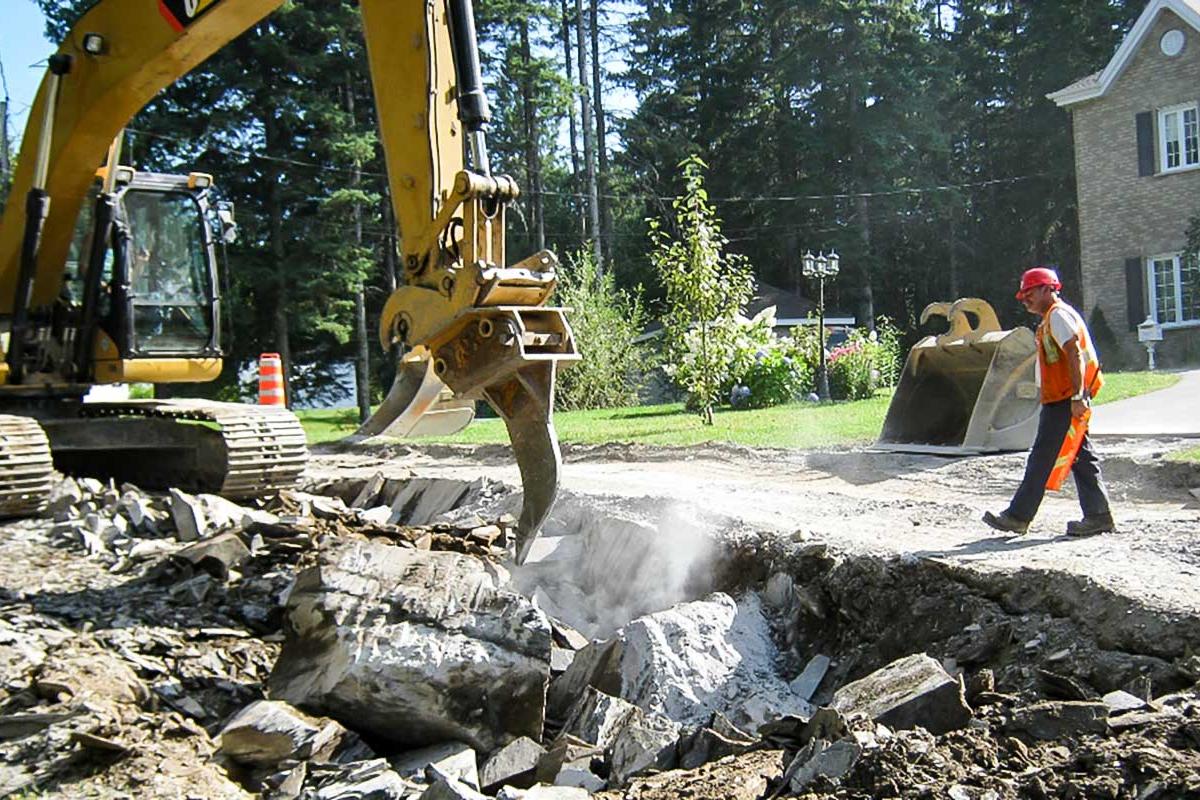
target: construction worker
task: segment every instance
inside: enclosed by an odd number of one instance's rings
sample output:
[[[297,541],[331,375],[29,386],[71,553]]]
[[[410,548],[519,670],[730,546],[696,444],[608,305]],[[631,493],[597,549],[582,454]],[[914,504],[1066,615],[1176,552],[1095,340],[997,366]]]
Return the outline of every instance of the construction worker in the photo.
[[[1091,397],[1101,383],[1098,359],[1085,323],[1080,314],[1060,298],[1061,284],[1055,270],[1037,266],[1024,272],[1017,297],[1029,312],[1041,320],[1036,332],[1037,350],[1037,374],[1042,404],[1036,437],[1027,460],[1023,479],[1007,509],[997,514],[986,512],[982,520],[993,528],[1005,532],[1024,534],[1042,502],[1047,483],[1074,417],[1081,417],[1090,406]],[[1114,531],[1107,491],[1101,477],[1098,459],[1085,432],[1071,471],[1074,477],[1084,519],[1067,523],[1067,533],[1078,537]]]

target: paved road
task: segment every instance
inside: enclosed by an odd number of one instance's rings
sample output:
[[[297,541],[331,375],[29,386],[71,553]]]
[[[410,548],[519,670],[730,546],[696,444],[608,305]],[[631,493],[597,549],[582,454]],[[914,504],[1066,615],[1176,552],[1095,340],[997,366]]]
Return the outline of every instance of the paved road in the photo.
[[[1096,406],[1088,431],[1095,436],[1179,436],[1200,437],[1200,369],[1181,373],[1181,380],[1172,387],[1136,397]]]

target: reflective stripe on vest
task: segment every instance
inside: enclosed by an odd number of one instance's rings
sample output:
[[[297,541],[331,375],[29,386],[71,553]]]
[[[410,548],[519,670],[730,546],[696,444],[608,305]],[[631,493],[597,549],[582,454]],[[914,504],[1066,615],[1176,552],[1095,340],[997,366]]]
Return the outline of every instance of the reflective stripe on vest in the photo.
[[[1041,400],[1043,404],[1057,402],[1071,398],[1075,393],[1069,365],[1065,353],[1054,338],[1049,321],[1053,311],[1061,306],[1070,310],[1070,306],[1057,299],[1044,314],[1036,335],[1038,356],[1041,373]],[[1093,397],[1097,394],[1103,381],[1099,371],[1099,364],[1086,327],[1077,313],[1067,315],[1072,319],[1075,338],[1085,360],[1084,382]]]

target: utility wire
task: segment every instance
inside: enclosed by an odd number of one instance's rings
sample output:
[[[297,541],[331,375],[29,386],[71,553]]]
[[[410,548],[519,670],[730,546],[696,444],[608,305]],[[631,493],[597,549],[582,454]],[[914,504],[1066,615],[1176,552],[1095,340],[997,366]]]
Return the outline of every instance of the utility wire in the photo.
[[[1034,173],[1025,175],[954,184],[944,184],[922,187],[910,187],[873,191],[802,195],[753,195],[709,198],[709,202],[733,203],[819,201],[929,194],[959,190],[1011,184],[1048,177],[1052,177],[1052,173]],[[368,171],[355,172],[352,168],[345,168],[319,163],[238,150],[209,143],[204,147],[224,154],[240,156],[248,160],[253,159],[368,177],[387,178],[386,174]],[[675,201],[679,196],[644,194],[605,194],[599,196],[612,200]],[[132,128],[127,128],[131,133],[184,144],[194,144],[193,140]],[[560,197],[585,200],[590,196],[585,193],[560,192],[543,190],[538,195],[550,197]],[[531,191],[522,193],[530,197],[536,193]]]

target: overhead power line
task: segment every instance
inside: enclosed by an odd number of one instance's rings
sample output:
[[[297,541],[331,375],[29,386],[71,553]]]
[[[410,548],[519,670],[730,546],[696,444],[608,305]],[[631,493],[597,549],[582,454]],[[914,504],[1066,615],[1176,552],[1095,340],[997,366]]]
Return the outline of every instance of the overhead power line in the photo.
[[[797,195],[738,195],[726,197],[709,197],[709,203],[798,202],[920,195],[1011,184],[1050,177],[1053,173],[1031,173],[1031,174],[952,184],[938,184],[930,186],[902,187],[868,191]],[[239,150],[212,144],[204,147],[228,155],[289,165],[370,177],[387,178],[384,173],[368,171],[357,172],[351,168]],[[679,196],[646,194],[606,194],[599,195],[609,200],[634,200],[668,202],[676,200]],[[131,133],[183,144],[192,144],[189,139],[127,127]],[[562,192],[542,190],[540,195],[586,200],[588,195],[584,193]],[[535,193],[523,191],[527,196]]]

